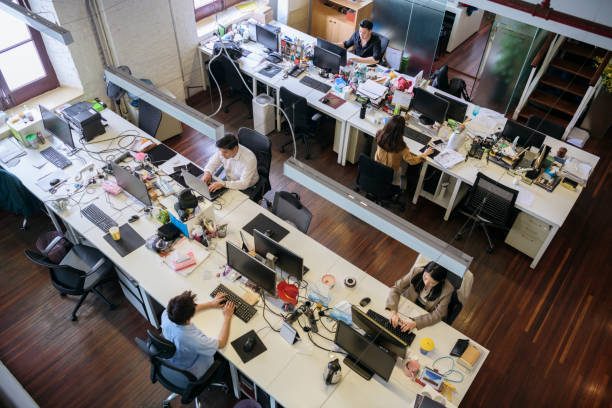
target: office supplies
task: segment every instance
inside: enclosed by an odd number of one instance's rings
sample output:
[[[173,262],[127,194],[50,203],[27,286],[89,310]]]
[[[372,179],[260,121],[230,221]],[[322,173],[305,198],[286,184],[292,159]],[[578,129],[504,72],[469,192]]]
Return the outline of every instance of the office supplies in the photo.
[[[62,110],[62,116],[72,125],[71,127],[81,134],[85,141],[89,141],[97,136],[105,133],[105,129],[102,123],[100,113],[93,109],[91,103],[87,102],[79,102],[68,107]]]
[[[434,342],[431,338],[427,337],[422,337],[419,343],[420,349],[421,354],[426,355],[428,355],[434,348],[435,347]]]
[[[71,165],[72,162],[52,147],[50,146],[40,151],[40,154],[48,161],[57,167],[63,169]]]
[[[443,376],[438,373],[432,369],[428,367],[424,367],[420,374],[419,378],[421,381],[430,385],[438,392],[441,390],[443,381]]]
[[[337,358],[328,363],[324,372],[324,379],[326,385],[332,385],[337,384],[341,380],[342,376],[341,371],[341,367]]]
[[[467,339],[458,339],[450,353],[451,356],[459,357],[464,353],[467,348],[469,344],[469,340]]]
[[[283,272],[293,277],[299,281],[301,281],[304,273],[303,259],[260,231],[254,228],[253,232],[255,251],[256,253],[265,258],[269,253],[276,257],[275,267],[279,268]]]
[[[412,95],[408,93],[402,91],[398,89],[397,88],[394,92],[393,97],[393,104],[402,108],[408,109],[410,105],[412,99]]]
[[[265,231],[269,230],[272,234],[268,236],[278,242],[282,240],[289,232],[289,231],[266,216],[261,212],[242,228],[246,232],[252,235],[255,229],[259,231]]]
[[[41,190],[45,192],[49,192],[53,194],[57,191],[57,188],[61,185],[68,179],[68,175],[62,170],[55,170],[43,176],[36,180],[36,184]],[[55,179],[60,180],[53,185],[51,183]]]
[[[299,67],[299,65],[294,65],[288,73],[291,76],[295,78],[297,78],[300,74],[304,72],[304,69]]]
[[[445,149],[439,154],[434,157],[434,161],[443,167],[447,169],[451,168],[457,164],[465,161],[465,157],[459,153],[453,150],[449,149]]]
[[[230,242],[226,240],[227,265],[233,269],[262,289],[273,296],[276,296],[276,273],[271,269]]]
[[[291,326],[289,322],[285,321],[284,321],[281,326],[280,330],[280,334],[289,344],[293,344],[297,342],[300,338],[295,329]]]
[[[5,163],[8,163],[14,159],[22,156],[26,155],[26,151],[20,146],[15,142],[13,138],[5,138],[0,144],[0,160]]]
[[[346,100],[341,98],[336,95],[332,93],[328,93],[318,100],[319,101],[331,107],[331,108],[336,109],[342,105],[346,102]]]
[[[347,49],[321,38],[317,38],[316,46],[325,50],[331,52],[340,56],[340,66],[345,66],[347,63]]]
[[[404,129],[404,136],[426,146],[430,142],[432,138],[416,129],[411,126],[406,126]]]
[[[317,333],[318,332],[318,328],[314,314],[313,310],[306,308],[304,312],[305,315],[308,319],[309,323],[310,331]]]
[[[231,342],[232,346],[241,359],[243,363],[246,363],[259,355],[267,350],[266,347],[253,329],[235,340]],[[248,351],[244,350],[246,342],[249,342]]]
[[[118,226],[117,222],[112,218],[105,213],[98,207],[94,204],[91,204],[81,210],[81,213],[90,221],[99,228],[105,233],[109,231],[110,227],[114,226]]]
[[[422,114],[419,118],[420,122],[426,125],[431,125],[435,122],[441,123],[445,120],[449,106],[449,102],[444,99],[434,95],[434,94],[428,92],[422,88],[415,88],[412,108]]]
[[[380,102],[385,95],[388,89],[387,87],[369,79],[358,86],[357,90],[357,94],[367,98],[374,103],[377,104]]]
[[[457,358],[457,362],[466,368],[472,370],[478,362],[481,355],[481,351],[473,345],[469,344],[458,360]]]
[[[114,180],[105,180],[102,184],[102,186],[103,190],[110,194],[115,195],[117,195],[121,190],[121,189]]]
[[[253,348],[255,344],[255,338],[253,335],[249,335],[246,340],[243,344],[242,349],[245,353],[249,353]]]
[[[357,282],[356,281],[354,278],[350,277],[346,277],[344,280],[344,285],[349,288],[351,288],[355,287]]]
[[[360,306],[364,307],[368,305],[371,301],[372,300],[368,297],[364,297],[360,302]]]
[[[299,82],[304,85],[321,92],[326,93],[332,88],[331,85],[326,84],[311,77],[307,75],[300,79]]]
[[[269,64],[257,72],[265,76],[270,78],[273,77],[281,71],[280,67],[273,64]]]
[[[205,198],[210,201],[214,201],[215,200],[227,191],[227,188],[223,187],[213,192],[210,192],[209,185],[197,177],[188,172],[183,170],[181,173],[182,178],[187,186],[197,192]]]
[[[148,207],[152,206],[152,202],[145,184],[140,177],[131,173],[122,167],[115,163],[111,163],[111,166],[118,185],[125,191]]]
[[[226,301],[230,301],[235,304],[234,314],[239,318],[246,323],[255,315],[256,309],[237,295],[223,284],[219,284],[211,293],[210,295],[213,299],[218,293],[224,293],[226,296]]]
[[[411,345],[415,337],[415,334],[410,332],[402,332],[399,326],[394,328],[390,323],[388,318],[382,315],[371,309],[365,314],[371,319],[406,343],[407,346]]]
[[[121,257],[124,257],[145,244],[145,240],[127,223],[119,227],[120,240],[114,240],[110,233],[105,234],[103,238]]]

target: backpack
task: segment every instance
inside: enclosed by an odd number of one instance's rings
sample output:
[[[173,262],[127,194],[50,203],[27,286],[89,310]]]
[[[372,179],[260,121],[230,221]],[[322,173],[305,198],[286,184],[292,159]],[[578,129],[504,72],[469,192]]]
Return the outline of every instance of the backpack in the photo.
[[[467,101],[470,101],[469,97],[467,93],[467,87],[466,83],[463,79],[457,78],[453,78],[450,82],[448,93],[456,97],[462,98]]]

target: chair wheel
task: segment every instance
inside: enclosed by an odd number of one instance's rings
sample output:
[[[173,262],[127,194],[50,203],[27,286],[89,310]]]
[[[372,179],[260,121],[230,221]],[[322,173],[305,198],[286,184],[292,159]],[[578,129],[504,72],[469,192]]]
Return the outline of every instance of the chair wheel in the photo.
[[[462,234],[456,234],[454,238],[456,240],[460,240],[462,238]]]
[[[283,146],[281,146],[279,150],[280,150],[281,153],[284,153],[285,151],[285,147]]]
[[[490,254],[493,252],[493,248],[487,248],[486,251],[489,255]]]
[[[70,320],[73,321],[77,321],[78,320],[76,316],[72,315]]]
[[[306,160],[310,160],[311,157],[308,153],[305,157]]]

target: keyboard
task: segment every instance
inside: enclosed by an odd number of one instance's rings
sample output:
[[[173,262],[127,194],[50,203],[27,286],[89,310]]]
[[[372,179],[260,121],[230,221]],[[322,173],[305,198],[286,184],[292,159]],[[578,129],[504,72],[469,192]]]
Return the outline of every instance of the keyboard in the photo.
[[[402,332],[399,324],[395,329],[391,324],[388,318],[376,312],[371,309],[367,310],[367,316],[368,316],[378,323],[405,342],[406,342],[409,347],[413,341],[415,337],[415,333],[406,332]]]
[[[431,137],[416,130],[412,128],[407,126],[404,131],[404,136],[421,144],[426,145],[430,142],[431,138]]]
[[[299,82],[313,89],[317,90],[321,92],[326,93],[331,89],[331,86],[320,81],[316,80],[309,76],[306,76],[302,78]]]
[[[246,323],[255,315],[256,309],[252,306],[244,301],[244,300],[222,284],[220,284],[211,292],[210,296],[214,297],[221,292],[226,294],[226,300],[233,302],[235,306],[234,313],[236,316]]]
[[[105,213],[98,207],[94,204],[91,204],[81,210],[81,213],[90,221],[104,232],[106,233],[113,226],[118,226],[117,222]]]
[[[41,150],[40,153],[46,160],[50,162],[58,168],[63,169],[67,167],[72,164],[72,162],[52,147],[48,147],[48,148]]]

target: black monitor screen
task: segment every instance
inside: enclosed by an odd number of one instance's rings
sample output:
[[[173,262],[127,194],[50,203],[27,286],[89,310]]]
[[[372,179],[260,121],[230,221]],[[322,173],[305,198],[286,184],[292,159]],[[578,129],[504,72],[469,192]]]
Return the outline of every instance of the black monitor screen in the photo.
[[[320,47],[316,46],[314,48],[313,64],[317,67],[335,74],[339,73],[339,69],[341,64],[341,56],[333,52],[332,52]]]
[[[111,163],[112,165],[113,173],[119,186],[127,192],[140,201],[145,205],[150,207],[152,204],[151,199],[148,194],[147,188],[145,184],[139,176],[133,174],[127,170],[115,163]]]
[[[303,274],[303,259],[275,241],[261,232],[255,229],[253,233],[254,238],[255,250],[259,255],[265,258],[268,253],[275,255],[278,258],[276,264],[281,270],[300,281],[302,280]]]
[[[449,108],[449,102],[421,88],[414,88],[413,109],[421,113],[421,122],[432,125],[433,121],[442,123],[445,120],[447,112]]]
[[[236,246],[229,242],[226,242],[227,258],[227,265],[269,293],[273,295],[276,293],[276,276],[275,272]]]
[[[465,119],[468,106],[467,104],[447,96],[438,92],[433,93],[439,97],[449,102],[449,107],[445,119],[452,119],[459,122],[463,122]]]
[[[54,136],[58,138],[66,145],[72,149],[76,148],[75,147],[70,128],[69,124],[66,121],[45,108],[40,104],[39,107],[41,113],[44,129],[50,133]]]
[[[406,348],[408,344],[390,332],[378,323],[370,318],[358,308],[353,305],[352,308],[352,319],[353,323],[362,329],[369,337],[373,338],[376,343],[398,356],[403,358],[405,355]]]
[[[268,49],[273,52],[278,52],[279,48],[278,37],[277,33],[267,29],[263,26],[258,24],[256,26],[256,34],[257,42],[261,44]]]
[[[518,135],[519,139],[516,145],[527,148],[533,146],[537,148],[540,148],[544,141],[546,135],[512,120],[507,120],[501,136],[512,143]]]
[[[361,365],[367,368],[377,374],[386,381],[388,381],[395,365],[396,359],[392,354],[386,352],[373,343],[369,342],[367,338],[356,331],[342,321],[338,321],[337,329],[334,342],[343,349],[355,360]]]
[[[340,56],[340,65],[342,66],[346,65],[347,55],[347,49],[341,46],[339,46],[333,43],[328,41],[321,38],[317,38],[317,46]]]

